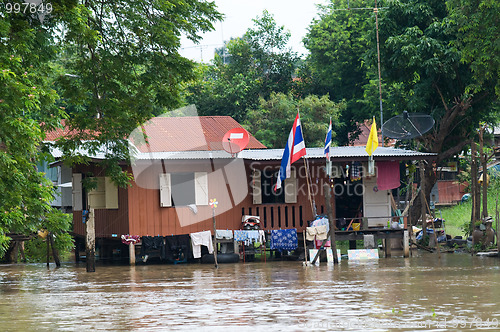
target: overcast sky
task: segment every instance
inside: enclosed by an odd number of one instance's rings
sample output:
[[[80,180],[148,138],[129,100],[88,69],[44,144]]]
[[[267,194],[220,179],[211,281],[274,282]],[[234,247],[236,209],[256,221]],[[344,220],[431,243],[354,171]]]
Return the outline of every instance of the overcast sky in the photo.
[[[228,40],[232,37],[240,37],[245,33],[248,28],[253,27],[252,19],[262,15],[263,10],[267,9],[274,17],[278,25],[283,25],[290,31],[291,35],[289,46],[300,55],[307,52],[302,43],[302,39],[307,34],[307,29],[311,22],[318,14],[317,4],[326,4],[328,0],[215,0],[219,11],[225,15],[225,20],[214,24],[215,31],[203,35],[203,39],[199,44],[195,44],[185,38],[183,40],[180,52],[185,57],[198,61],[208,62],[213,58],[215,48],[222,46],[224,40]]]

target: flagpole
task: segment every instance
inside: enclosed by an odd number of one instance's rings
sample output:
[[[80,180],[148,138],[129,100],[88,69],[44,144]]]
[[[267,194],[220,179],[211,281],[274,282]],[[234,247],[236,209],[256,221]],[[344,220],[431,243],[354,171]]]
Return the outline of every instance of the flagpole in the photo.
[[[309,200],[311,205],[311,209],[313,214],[313,218],[316,218],[317,214],[317,212],[314,197],[312,196],[311,189],[311,185],[309,179],[310,175],[308,166],[307,155],[304,155],[303,158],[306,171],[306,179],[308,191]],[[305,139],[304,130],[302,130],[302,136],[305,143]],[[299,107],[297,107],[297,113],[300,114]],[[312,176],[311,178],[311,183],[312,181]]]
[[[306,158],[304,155],[303,161],[304,159],[304,163],[306,170],[306,177],[308,190],[308,194],[311,206],[311,209],[313,214],[313,218],[316,218],[317,214],[314,198],[311,193],[309,177],[308,161],[307,163]],[[311,181],[312,183],[312,178]]]

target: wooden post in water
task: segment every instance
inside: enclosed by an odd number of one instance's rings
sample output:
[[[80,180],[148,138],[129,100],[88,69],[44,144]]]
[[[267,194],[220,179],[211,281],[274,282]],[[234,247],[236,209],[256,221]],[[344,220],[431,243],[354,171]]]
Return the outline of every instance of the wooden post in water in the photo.
[[[216,227],[215,210],[215,208],[212,208],[213,226],[214,236],[213,240],[214,254],[214,260],[215,268],[218,268],[217,253],[218,248],[217,247]]]
[[[333,222],[333,213],[331,205],[331,200],[330,187],[328,183],[324,183],[323,188],[325,195],[325,203],[327,211],[327,214],[329,222],[329,231],[327,235],[327,239],[323,240],[321,248],[324,248],[324,245],[330,236],[331,243],[331,247],[334,260],[334,264],[338,264],[338,260],[337,253],[335,237],[335,226]],[[312,262],[313,266],[319,257],[321,250],[318,250],[316,255]]]
[[[308,262],[307,256],[307,252],[306,239],[306,230],[304,230],[303,233],[303,239],[304,247],[305,259],[304,257],[305,261],[306,266]]]
[[[129,261],[131,266],[134,266],[136,263],[135,244],[133,241],[132,241],[130,241],[129,246]]]
[[[425,176],[424,165],[423,161],[419,161],[420,181],[420,188],[421,204],[421,208],[422,230],[423,234],[422,238],[424,240],[427,235],[427,225],[426,216],[427,212],[426,207],[425,186],[425,182],[424,178]]]
[[[215,268],[218,268],[217,253],[218,250],[217,245],[216,225],[215,212],[215,208],[217,207],[218,203],[216,200],[217,199],[211,199],[209,205],[210,205],[212,209],[213,227],[213,231],[214,235],[213,239],[214,259]]]
[[[404,257],[407,258],[408,258],[410,253],[409,242],[409,232],[407,229],[403,231],[403,241]]]
[[[86,221],[86,241],[85,245],[86,247],[86,272],[95,272],[95,224],[94,209],[90,208],[88,213],[88,217]]]
[[[496,202],[496,227],[497,243],[498,257],[500,257],[500,249],[499,232],[500,220],[499,222],[500,216],[498,208],[498,202],[499,198],[497,193]]]

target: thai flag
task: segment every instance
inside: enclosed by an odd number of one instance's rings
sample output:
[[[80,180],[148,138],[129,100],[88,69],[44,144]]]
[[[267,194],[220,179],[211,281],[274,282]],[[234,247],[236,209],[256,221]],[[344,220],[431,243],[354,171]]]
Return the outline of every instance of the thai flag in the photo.
[[[291,173],[291,164],[300,159],[301,157],[306,155],[306,150],[305,143],[303,138],[299,114],[298,112],[292,128],[289,135],[287,144],[284,151],[279,172],[275,189],[280,189],[282,183],[285,179],[290,177]]]
[[[332,137],[332,126],[331,117],[329,126],[325,140],[325,144],[324,153],[326,157],[326,159],[329,159],[330,157],[330,149]]]

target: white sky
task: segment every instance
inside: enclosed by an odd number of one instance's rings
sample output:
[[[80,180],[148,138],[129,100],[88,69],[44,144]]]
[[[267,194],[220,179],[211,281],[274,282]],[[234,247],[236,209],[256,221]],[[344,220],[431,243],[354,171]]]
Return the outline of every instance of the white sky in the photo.
[[[182,39],[181,55],[196,61],[208,62],[213,58],[215,48],[222,46],[224,40],[228,40],[232,37],[240,37],[246,32],[248,28],[253,27],[252,19],[262,15],[263,10],[266,9],[271,13],[279,26],[283,25],[292,34],[288,46],[300,55],[304,54],[307,52],[302,43],[302,39],[307,34],[307,29],[311,22],[318,14],[317,4],[326,4],[329,0],[215,0],[219,11],[225,15],[224,21],[213,24],[216,30],[205,34],[199,44],[194,44],[186,38]]]

